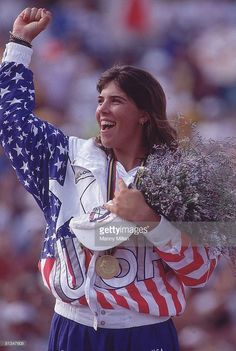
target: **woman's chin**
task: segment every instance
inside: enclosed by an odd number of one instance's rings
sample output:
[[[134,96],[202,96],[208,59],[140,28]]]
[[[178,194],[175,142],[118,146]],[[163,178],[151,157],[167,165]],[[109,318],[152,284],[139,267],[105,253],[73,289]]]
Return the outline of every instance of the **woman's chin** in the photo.
[[[108,140],[101,138],[101,142],[103,146],[104,147],[108,149],[112,149],[114,146],[114,142],[113,144],[112,140]]]

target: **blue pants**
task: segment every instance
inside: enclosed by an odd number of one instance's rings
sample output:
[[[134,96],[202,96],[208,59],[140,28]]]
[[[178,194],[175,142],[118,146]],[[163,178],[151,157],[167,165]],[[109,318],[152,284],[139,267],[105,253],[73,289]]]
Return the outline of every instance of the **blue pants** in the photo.
[[[108,329],[100,328],[96,331],[91,327],[84,326],[59,315],[55,313],[53,318],[50,332],[49,345],[48,351],[179,351],[178,341],[175,327],[172,320],[170,319],[164,322],[151,325],[122,329]]]

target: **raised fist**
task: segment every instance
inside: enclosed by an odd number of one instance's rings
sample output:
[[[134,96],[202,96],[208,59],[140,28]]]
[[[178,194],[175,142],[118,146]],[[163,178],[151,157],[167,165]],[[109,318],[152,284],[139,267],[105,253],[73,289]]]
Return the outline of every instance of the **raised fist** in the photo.
[[[50,12],[43,8],[27,8],[21,12],[16,19],[13,25],[13,29],[12,32],[14,35],[23,39],[26,41],[31,43],[32,40],[47,27],[50,21],[52,16]]]

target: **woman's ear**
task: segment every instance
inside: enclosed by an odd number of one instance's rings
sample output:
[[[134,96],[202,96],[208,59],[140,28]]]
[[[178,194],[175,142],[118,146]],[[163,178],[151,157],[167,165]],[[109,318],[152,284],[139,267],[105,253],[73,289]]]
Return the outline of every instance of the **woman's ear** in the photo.
[[[141,116],[139,120],[139,124],[142,126],[147,122],[150,120],[149,114],[148,113],[144,111]]]

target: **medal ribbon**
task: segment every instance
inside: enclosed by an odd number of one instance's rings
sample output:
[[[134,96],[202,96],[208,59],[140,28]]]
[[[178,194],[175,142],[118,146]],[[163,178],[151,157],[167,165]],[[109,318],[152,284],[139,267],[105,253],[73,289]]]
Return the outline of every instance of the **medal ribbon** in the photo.
[[[109,201],[113,199],[115,190],[116,176],[116,161],[115,159],[111,157],[109,160],[108,168],[107,187],[107,201]],[[139,181],[138,171],[137,171],[135,176],[134,181],[131,185],[128,186],[131,188],[137,186],[137,185]],[[140,166],[140,167],[144,166],[145,160],[143,160]]]
[[[119,264],[117,260],[113,255],[116,248],[112,248],[104,251],[104,255],[101,256],[97,258],[95,266],[96,273],[103,279],[110,279],[117,275],[119,271]],[[113,199],[115,190],[116,178],[116,161],[114,158],[110,158],[109,161],[108,167],[107,186],[107,201],[109,201]],[[131,188],[136,186],[139,180],[138,171],[137,172],[135,176],[134,181],[131,185]],[[143,166],[145,161],[142,161],[141,166]]]

